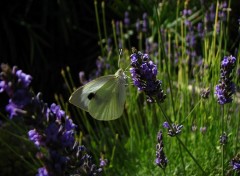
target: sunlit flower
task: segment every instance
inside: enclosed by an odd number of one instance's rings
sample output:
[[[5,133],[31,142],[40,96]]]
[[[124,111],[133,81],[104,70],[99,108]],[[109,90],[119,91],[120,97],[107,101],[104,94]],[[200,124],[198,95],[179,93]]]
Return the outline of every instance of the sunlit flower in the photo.
[[[219,82],[215,89],[215,95],[217,96],[217,100],[220,105],[224,105],[224,104],[232,102],[232,96],[235,92],[235,86],[233,82],[232,81],[232,72],[236,64],[236,58],[232,56],[226,57],[228,56],[225,56],[221,63],[221,69],[220,67],[221,74]]]
[[[163,102],[166,97],[162,89],[162,82],[156,78],[157,74],[157,67],[150,58],[148,54],[143,54],[134,50],[133,54],[130,56],[131,60],[131,65],[130,72],[132,77],[133,83],[138,89],[139,91],[143,91],[147,96],[147,101],[151,103],[156,102],[156,101]]]
[[[12,118],[18,115],[23,115],[27,113],[23,110],[23,107],[25,107],[31,103],[33,94],[29,91],[29,86],[32,80],[31,76],[22,72],[22,70],[17,69],[16,65],[12,70],[7,64],[1,64],[1,67],[2,71],[0,75],[0,92],[6,92],[10,98],[9,103],[6,107],[6,111],[10,114],[10,118]]]
[[[173,137],[181,133],[181,129],[183,128],[183,125],[174,124],[173,122],[172,127],[170,126],[168,122],[164,122],[163,125],[163,127],[167,129],[168,131],[168,135],[172,137]]]

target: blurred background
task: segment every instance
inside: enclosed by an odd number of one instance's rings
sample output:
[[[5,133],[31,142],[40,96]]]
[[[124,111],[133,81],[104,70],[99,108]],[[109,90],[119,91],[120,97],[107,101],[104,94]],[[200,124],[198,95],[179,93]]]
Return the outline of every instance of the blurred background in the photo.
[[[87,76],[96,66],[96,60],[101,54],[101,50],[98,44],[99,39],[94,6],[94,0],[43,0],[39,1],[35,0],[0,0],[0,63],[7,63],[11,66],[17,65],[25,73],[33,76],[32,86],[35,93],[42,92],[44,102],[50,103],[55,102],[54,93],[65,95],[64,81],[61,75],[61,70],[70,67],[72,76],[77,86],[81,85],[78,76],[79,71],[85,71]],[[135,28],[136,19],[142,18],[142,14],[146,12],[151,17],[153,14],[152,2],[162,2],[161,0],[157,1],[153,0],[105,0],[106,23],[108,28],[109,33],[112,33],[112,20],[118,21],[123,20],[125,11],[130,11],[131,27]],[[228,49],[232,54],[236,53],[235,48],[239,45],[240,5],[240,0],[232,0],[231,10],[229,22],[229,35],[228,40],[231,45]],[[4,112],[8,99],[7,95],[0,93],[0,112]],[[14,157],[8,164],[12,167],[13,160],[23,171],[16,170],[16,175],[20,172],[24,173],[26,168],[22,166],[22,161],[16,161]],[[169,10],[165,15],[168,17],[161,20],[167,23],[167,18],[175,18],[175,10]],[[101,28],[103,23],[102,14],[101,1],[97,1]],[[137,47],[137,42],[136,38],[131,38],[131,45],[126,47],[129,51],[133,45]],[[189,4],[193,4],[197,3],[199,6],[201,0],[189,0]],[[210,8],[208,5],[216,0],[206,1],[206,9]],[[177,0],[169,0],[169,4],[175,4]],[[19,145],[13,137],[13,146]],[[6,155],[11,155],[12,150],[9,150],[9,154],[4,151],[1,151]],[[11,131],[15,131],[15,127],[11,127]],[[180,6],[184,7],[184,0]],[[66,102],[68,97],[64,97]]]
[[[54,92],[58,93],[62,93],[63,89],[63,81],[60,73],[62,68],[70,67],[74,80],[78,82],[78,72],[83,70],[87,73],[96,67],[95,61],[100,54],[100,48],[98,44],[98,32],[96,22],[96,17],[94,7],[94,1],[77,0],[52,0],[54,1],[44,0],[39,1],[33,0],[25,0],[21,1],[13,0],[2,0],[0,3],[0,59],[1,63],[7,63],[11,66],[16,65],[26,73],[32,75],[34,79],[32,84],[35,92],[42,92],[46,102],[54,102]],[[106,23],[111,31],[111,20],[123,20],[125,11],[131,6],[131,18],[135,18],[144,12],[151,14],[152,9],[144,0],[138,1],[114,1],[106,0]],[[236,21],[240,15],[238,14],[239,1],[233,1],[232,18],[229,20],[234,22],[233,30],[238,27]],[[237,34],[232,32],[230,39],[236,39]],[[99,13],[101,15],[101,1],[98,1]],[[199,3],[200,1],[196,0],[189,3]],[[100,22],[102,20],[100,16]]]

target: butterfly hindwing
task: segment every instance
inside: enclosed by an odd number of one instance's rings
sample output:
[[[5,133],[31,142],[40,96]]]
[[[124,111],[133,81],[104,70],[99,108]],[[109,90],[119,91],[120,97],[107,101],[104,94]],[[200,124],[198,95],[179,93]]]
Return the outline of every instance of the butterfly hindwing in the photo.
[[[89,106],[89,111],[90,115],[99,120],[113,120],[118,118],[122,115],[124,107],[124,105],[126,97],[125,85],[118,82],[119,80],[116,78],[114,81],[108,82],[100,89],[96,92],[94,98],[90,101]]]
[[[91,100],[89,104],[89,109],[88,109],[91,116],[99,120],[113,120],[118,118],[122,115],[124,107],[124,105],[126,97],[126,93],[125,80],[123,80],[123,78],[117,76],[112,80],[107,82],[100,88],[102,89],[97,90],[94,96]]]

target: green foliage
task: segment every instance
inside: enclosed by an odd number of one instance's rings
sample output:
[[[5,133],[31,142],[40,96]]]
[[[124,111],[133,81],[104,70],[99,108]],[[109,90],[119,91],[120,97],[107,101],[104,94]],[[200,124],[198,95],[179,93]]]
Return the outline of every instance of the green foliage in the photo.
[[[132,85],[130,77],[128,80],[128,94],[123,117],[115,121],[107,122],[96,121],[92,119],[86,114],[80,116],[76,114],[71,114],[83,122],[86,127],[84,133],[92,139],[87,142],[92,148],[96,157],[99,157],[99,151],[105,153],[105,157],[109,159],[109,166],[105,169],[106,175],[158,175],[162,174],[171,175],[201,175],[204,173],[208,175],[217,175],[230,169],[229,163],[232,157],[238,152],[239,144],[237,143],[239,123],[238,117],[239,111],[237,107],[239,104],[239,96],[235,97],[233,103],[224,106],[226,113],[222,116],[221,108],[214,95],[215,86],[218,82],[220,73],[220,63],[223,56],[231,54],[227,51],[228,45],[227,35],[228,29],[227,22],[220,21],[217,16],[211,26],[211,30],[206,31],[203,39],[197,38],[196,26],[194,29],[198,44],[194,46],[202,60],[202,65],[197,65],[197,58],[194,60],[188,56],[186,38],[190,31],[185,23],[187,19],[195,26],[202,21],[206,28],[208,27],[204,23],[204,16],[207,11],[207,6],[199,9],[200,4],[194,4],[180,3],[180,1],[164,1],[161,3],[152,3],[152,6],[147,5],[145,10],[148,12],[149,29],[147,33],[135,31],[134,21],[130,27],[126,28],[123,23],[120,26],[120,34],[115,33],[116,29],[115,22],[112,22],[114,34],[106,37],[113,37],[115,44],[110,51],[109,61],[111,68],[116,68],[119,53],[118,48],[122,48],[124,52],[120,55],[122,64],[127,68],[130,61],[131,38],[137,37],[137,46],[140,51],[146,49],[145,40],[148,40],[150,44],[158,43],[157,47],[149,52],[151,59],[158,64],[158,76],[163,82],[164,89],[167,94],[167,98],[163,104],[148,104],[143,93],[138,92],[136,88]],[[155,165],[155,146],[157,142],[156,137],[157,133],[161,128],[164,132],[164,150],[168,159],[168,164],[165,172]],[[182,124],[184,127],[180,135],[172,138],[166,135],[167,131],[161,126],[165,120],[165,114],[174,122]],[[224,129],[227,133],[229,137],[228,143],[224,147],[224,159],[221,158],[222,153],[219,138],[222,133],[222,118],[224,118]],[[127,5],[132,20],[143,17],[140,13],[131,13],[137,9],[135,5],[129,4]],[[208,99],[202,99],[200,95],[201,91],[206,88],[210,88],[210,94]],[[184,9],[192,9],[192,14],[186,17],[181,14]],[[102,45],[102,53],[109,53],[106,49],[107,45],[103,41]],[[181,53],[176,64],[173,55],[177,52]],[[113,74],[115,70],[105,70],[105,74]],[[221,9],[218,2],[217,14]],[[122,42],[120,47],[118,41]],[[102,41],[108,38],[101,38]],[[219,24],[219,30],[216,28]],[[131,75],[126,71],[129,77]]]
[[[123,19],[118,26],[113,19],[112,24],[107,24],[108,11],[103,2],[101,5],[95,0],[96,21],[99,32],[99,45],[101,49],[101,59],[110,67],[102,69],[102,75],[113,74],[117,70],[119,57],[121,68],[125,69],[128,77],[127,92],[127,98],[123,116],[117,120],[106,122],[96,120],[90,117],[89,114],[71,105],[61,96],[56,96],[56,100],[74,120],[78,126],[79,134],[75,137],[91,151],[96,161],[103,155],[108,159],[108,164],[105,168],[105,175],[208,175],[233,174],[229,165],[230,160],[239,152],[239,109],[240,97],[238,91],[234,98],[233,102],[222,107],[217,102],[214,92],[220,76],[220,62],[224,56],[234,54],[229,50],[233,45],[228,41],[229,25],[229,9],[223,9],[227,12],[226,21],[221,21],[217,16],[211,24],[207,24],[204,16],[208,11],[208,5],[202,6],[198,3],[175,1],[165,1],[159,2],[142,0],[135,4],[125,1],[115,1],[106,6],[124,18],[124,11],[128,10],[132,21],[129,27],[124,26]],[[131,49],[134,45],[139,50],[148,53],[150,57],[158,66],[158,79],[162,80],[164,90],[167,96],[163,104],[147,104],[145,94],[140,92],[133,85],[129,71]],[[31,153],[22,153],[21,151],[27,148],[30,152],[35,150],[25,141],[27,130],[13,132],[11,125],[15,123],[8,121],[5,127],[1,127],[1,153],[7,152],[10,161],[20,156],[26,163],[26,167],[30,175],[35,172],[39,164],[32,158]],[[158,130],[163,130],[164,138],[164,151],[168,160],[168,164],[165,170],[155,165],[157,137]],[[167,130],[161,126],[167,119],[173,122],[184,126],[181,133],[175,137],[167,136]],[[77,87],[73,81],[69,67],[61,72],[70,95]],[[143,12],[147,12],[148,32],[136,30],[135,23],[139,17],[141,26],[143,22],[142,16]],[[205,29],[209,27],[210,29],[206,30],[203,38],[197,36],[196,26],[199,22],[203,23]],[[197,43],[190,48],[186,39],[192,29]],[[228,136],[228,143],[223,147],[219,142],[219,138],[224,129]],[[201,98],[201,91],[207,88],[211,89],[209,98],[205,99]],[[187,16],[182,15],[183,9],[192,9],[192,13]],[[65,31],[64,40],[68,41],[68,28],[61,28]],[[197,57],[190,57],[189,51],[197,51]],[[113,40],[110,50],[107,42],[109,37]],[[221,9],[217,1],[216,15]],[[193,29],[189,28],[185,21],[191,22]],[[233,77],[234,81],[239,85],[239,77]],[[239,67],[239,53],[237,57],[237,67]],[[11,140],[13,136],[17,136],[19,140]],[[16,147],[17,142],[21,142],[20,148]],[[25,128],[17,123],[20,130]],[[39,40],[40,43],[47,45],[43,40]],[[58,23],[65,26],[66,21]],[[0,162],[2,168],[6,163]],[[28,162],[29,157],[34,164]],[[10,155],[13,150],[16,155]],[[143,3],[144,6],[136,6]],[[6,174],[10,173],[7,168]],[[62,4],[62,8],[67,7]],[[240,46],[234,45],[238,49]]]
[[[24,123],[19,119],[17,120],[6,120],[0,129],[0,155],[2,156],[0,161],[1,175],[22,175],[20,174],[29,175],[35,175],[37,170],[40,165],[40,164],[34,155],[36,152],[36,147],[27,138],[27,132],[28,132]]]

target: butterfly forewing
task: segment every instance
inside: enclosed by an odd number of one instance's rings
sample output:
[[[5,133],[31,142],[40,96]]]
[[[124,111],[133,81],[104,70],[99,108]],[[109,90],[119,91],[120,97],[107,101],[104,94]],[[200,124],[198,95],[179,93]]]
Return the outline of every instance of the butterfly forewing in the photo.
[[[89,102],[95,97],[95,94],[97,90],[98,90],[105,84],[110,80],[114,79],[117,77],[114,75],[110,75],[106,76],[103,76],[96,79],[90,82],[79,88],[75,91],[72,94],[69,99],[69,102],[78,107],[86,111],[88,111]],[[92,98],[89,98],[90,97]]]

